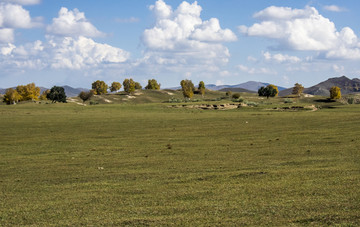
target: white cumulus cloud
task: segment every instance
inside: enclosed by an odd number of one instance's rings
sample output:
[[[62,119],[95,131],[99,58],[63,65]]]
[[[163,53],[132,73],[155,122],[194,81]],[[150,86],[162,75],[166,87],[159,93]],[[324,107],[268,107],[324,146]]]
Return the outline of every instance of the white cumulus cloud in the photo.
[[[91,39],[81,36],[76,38],[68,37],[60,37],[48,36],[46,42],[43,42],[38,40],[32,43],[28,43],[24,45],[16,46],[12,44],[4,44],[0,46],[0,58],[2,61],[1,66],[41,69],[45,68],[64,69],[72,69],[76,70],[89,69],[110,64],[115,64],[122,63],[128,60],[130,54],[124,50],[106,44],[98,43]]]
[[[243,25],[239,26],[239,30],[246,35],[251,36],[263,37],[277,41],[278,45],[277,49],[282,49],[306,51],[319,51],[327,58],[360,59],[360,46],[358,38],[352,29],[348,27],[343,28],[340,32],[337,30],[335,24],[327,18],[324,17],[313,7],[308,6],[303,9],[294,9],[287,7],[278,7],[272,6],[254,14],[254,18],[255,18],[261,21],[249,27]]]
[[[294,56],[284,55],[279,53],[279,54],[272,54],[268,52],[264,52],[266,53],[263,53],[264,58],[266,61],[270,61],[278,63],[297,63],[301,62],[301,59],[298,57]]]
[[[109,45],[105,44],[97,43],[90,38],[81,36],[77,38],[66,37],[61,40],[52,39],[51,38],[49,42],[53,45],[50,51],[52,58],[51,67],[56,68],[60,68],[79,69],[98,66],[100,64],[117,63],[121,63],[126,61],[129,57],[129,53],[119,48],[113,47]]]
[[[14,33],[15,29],[20,28],[24,28],[28,29],[39,25],[39,22],[37,20],[33,20],[30,15],[29,11],[25,10],[22,6],[15,4],[0,2],[0,43],[9,43],[14,42]]]
[[[236,35],[229,29],[222,29],[218,19],[214,18],[204,21],[200,17],[202,9],[196,1],[191,4],[185,1],[183,2],[174,10],[162,0],[158,0],[155,4],[149,7],[153,12],[156,20],[154,27],[144,30],[142,37],[142,41],[147,49],[146,59],[151,59],[160,64],[203,64],[226,63],[230,55],[229,50],[221,43],[237,40]]]
[[[103,33],[97,30],[95,26],[90,23],[86,18],[84,13],[75,8],[74,10],[69,10],[63,6],[59,12],[57,18],[53,18],[52,24],[47,27],[47,32],[51,34],[63,36],[77,37],[81,36],[88,37],[96,37],[103,36]]]
[[[0,27],[11,28],[30,28],[32,27],[32,23],[30,15],[28,11],[23,8],[19,5],[10,4],[4,3],[0,3]]]
[[[240,30],[245,34],[249,36],[253,36],[264,37],[277,40],[279,41],[280,48],[284,48],[298,50],[327,50],[335,47],[338,39],[335,26],[333,22],[319,14],[317,10],[313,7],[307,7],[304,9],[294,9],[286,7],[278,7],[272,6],[259,12],[254,15],[255,18],[262,21],[249,27],[244,26],[240,26]]]
[[[8,28],[0,28],[0,43],[10,43],[14,41],[14,29]]]

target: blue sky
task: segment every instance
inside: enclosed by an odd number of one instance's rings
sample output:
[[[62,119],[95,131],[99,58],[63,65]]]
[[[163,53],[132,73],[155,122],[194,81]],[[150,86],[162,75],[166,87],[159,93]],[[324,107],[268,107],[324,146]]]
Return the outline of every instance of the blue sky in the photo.
[[[156,78],[164,87],[179,86],[181,79],[191,79],[195,84],[202,80],[208,84],[236,84],[251,81],[269,82],[280,86],[289,87],[298,82],[307,87],[329,78],[345,75],[351,78],[360,77],[360,26],[359,21],[360,3],[356,0],[341,1],[261,0],[247,1],[229,0],[225,1],[213,0],[184,1],[172,0],[101,0],[0,0],[0,87],[4,88],[34,82],[39,86],[50,87],[54,85],[66,85],[90,88],[92,82],[99,79],[109,83],[131,77],[145,86],[148,79]]]

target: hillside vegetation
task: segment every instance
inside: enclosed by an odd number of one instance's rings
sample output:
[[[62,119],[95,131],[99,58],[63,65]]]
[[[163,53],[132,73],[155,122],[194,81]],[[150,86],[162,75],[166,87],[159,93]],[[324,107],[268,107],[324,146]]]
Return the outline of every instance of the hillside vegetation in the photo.
[[[112,226],[164,226],[169,225],[190,226],[261,226],[265,225],[282,226],[301,226],[305,225],[322,226],[360,226],[360,160],[359,145],[360,106],[335,103],[323,103],[325,107],[317,111],[277,111],[273,109],[286,105],[281,98],[270,99],[260,106],[221,111],[181,108],[173,108],[167,103],[133,105],[137,102],[126,104],[83,106],[74,103],[41,105],[33,103],[28,103],[10,106],[0,105],[1,122],[0,127],[0,226],[7,226],[60,226],[98,225]],[[100,96],[114,101],[125,96],[121,95]],[[303,98],[303,103],[314,103],[312,98]],[[255,101],[258,97],[247,96]]]

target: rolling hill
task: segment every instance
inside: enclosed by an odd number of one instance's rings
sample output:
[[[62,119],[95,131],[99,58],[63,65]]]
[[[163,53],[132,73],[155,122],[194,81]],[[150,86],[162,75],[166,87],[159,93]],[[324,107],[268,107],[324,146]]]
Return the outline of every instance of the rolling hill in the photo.
[[[337,86],[341,88],[341,93],[344,94],[348,94],[353,93],[360,92],[360,79],[357,78],[351,79],[345,76],[341,76],[343,77],[337,77],[331,78],[318,84],[308,88],[305,88],[303,93],[314,95],[325,96],[329,96],[329,89],[333,86]],[[290,95],[292,91],[292,87],[288,89],[279,92],[280,97],[281,96]]]

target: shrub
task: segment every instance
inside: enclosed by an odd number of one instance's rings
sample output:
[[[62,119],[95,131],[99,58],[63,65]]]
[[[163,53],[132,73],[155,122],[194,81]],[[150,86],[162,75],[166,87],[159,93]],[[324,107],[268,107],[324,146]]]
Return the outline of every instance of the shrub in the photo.
[[[169,103],[181,103],[182,101],[182,100],[174,98],[176,97],[171,97],[169,100]]]
[[[245,101],[243,102],[249,106],[254,106],[255,107],[259,105],[255,102],[249,101]]]
[[[241,97],[240,93],[236,93],[232,95],[232,98],[235,99],[239,99]]]

